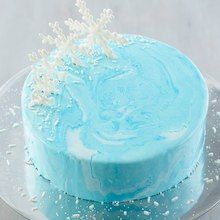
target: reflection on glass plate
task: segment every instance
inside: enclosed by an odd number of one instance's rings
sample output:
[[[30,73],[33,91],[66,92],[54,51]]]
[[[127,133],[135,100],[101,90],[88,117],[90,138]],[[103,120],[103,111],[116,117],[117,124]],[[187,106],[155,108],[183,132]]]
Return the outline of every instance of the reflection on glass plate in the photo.
[[[155,196],[140,200],[125,202],[101,203],[83,200],[66,194],[58,190],[51,185],[49,181],[38,175],[36,170],[28,157],[28,153],[25,147],[24,142],[20,103],[21,90],[25,79],[30,69],[26,68],[6,83],[0,90],[0,166],[0,197],[9,205],[23,216],[30,219],[93,219],[178,219],[195,219],[205,213],[217,204],[220,199],[220,149],[219,145],[220,141],[220,134],[219,130],[220,118],[220,88],[214,80],[207,80],[209,86],[210,96],[210,105],[207,119],[206,140],[204,152],[196,168],[189,177],[176,186],[169,190]]]

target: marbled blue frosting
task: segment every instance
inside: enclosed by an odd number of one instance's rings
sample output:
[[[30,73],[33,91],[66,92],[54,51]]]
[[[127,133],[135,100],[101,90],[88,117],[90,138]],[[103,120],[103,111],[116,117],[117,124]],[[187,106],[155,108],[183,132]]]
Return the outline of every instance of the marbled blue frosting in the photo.
[[[120,47],[112,43],[111,46],[118,59],[110,59],[101,53],[97,46],[95,56],[89,58],[82,57],[84,67],[75,66],[69,61],[68,57],[64,57],[67,76],[64,81],[60,81],[57,86],[59,91],[59,95],[54,95],[54,103],[50,106],[37,106],[33,109],[28,107],[31,99],[34,72],[30,73],[24,85],[22,101],[23,109],[23,117],[28,149],[31,157],[40,174],[51,181],[54,185],[68,193],[82,198],[100,201],[117,201],[141,198],[159,193],[170,188],[188,176],[197,162],[203,147],[205,121],[208,104],[208,93],[206,85],[199,71],[186,56],[168,45],[141,36],[127,35],[128,45]],[[54,78],[65,69],[61,69],[53,72]]]

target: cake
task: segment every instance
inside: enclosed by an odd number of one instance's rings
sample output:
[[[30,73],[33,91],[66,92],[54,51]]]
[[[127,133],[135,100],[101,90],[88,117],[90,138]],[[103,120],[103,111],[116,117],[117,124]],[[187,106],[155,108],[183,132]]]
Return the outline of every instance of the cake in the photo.
[[[143,198],[163,192],[178,184],[192,172],[198,162],[203,150],[205,134],[205,126],[208,103],[208,92],[206,84],[198,68],[184,55],[175,48],[155,40],[143,36],[133,35],[123,35],[111,32],[105,28],[113,17],[111,10],[104,9],[99,19],[95,21],[83,0],[77,0],[76,4],[85,23],[69,19],[64,22],[70,28],[70,34],[66,36],[58,24],[49,24],[56,37],[40,35],[44,43],[55,44],[55,49],[48,53],[45,49],[30,55],[31,60],[36,61],[25,82],[22,93],[22,109],[26,143],[30,156],[40,175],[51,181],[52,185],[68,194],[89,200],[109,202],[116,201],[124,201]]]

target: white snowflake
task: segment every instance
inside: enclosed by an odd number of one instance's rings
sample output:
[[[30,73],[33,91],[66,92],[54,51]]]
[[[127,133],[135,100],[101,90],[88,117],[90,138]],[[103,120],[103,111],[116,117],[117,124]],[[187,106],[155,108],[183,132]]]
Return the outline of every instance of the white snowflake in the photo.
[[[57,89],[57,80],[53,79],[51,75],[47,73],[48,74],[43,73],[45,74],[36,74],[34,75],[33,84],[34,82],[32,89],[33,89],[32,93],[31,104],[30,102],[30,107],[33,107],[37,105],[51,105],[53,102],[52,94],[54,94],[58,92]]]
[[[79,57],[80,54],[89,55],[93,54],[95,45],[99,45],[108,58],[115,58],[115,55],[109,45],[110,40],[120,45],[124,45],[128,42],[123,36],[115,32],[111,32],[107,30],[107,26],[113,18],[113,12],[109,9],[104,9],[99,19],[95,20],[88,9],[84,0],[76,0],[76,6],[78,7],[84,22],[79,22],[70,18],[64,22],[69,28],[70,32],[67,36],[57,22],[48,24],[55,36],[39,34],[43,44],[53,45],[57,48],[53,52],[51,58],[48,58],[49,53],[44,49],[39,50],[29,55],[30,61],[38,63],[32,67],[35,72],[34,81],[32,90],[33,90],[31,106],[40,105],[48,105],[52,104],[53,100],[52,94],[57,93],[57,81],[65,79],[68,73],[56,71],[58,66],[62,66],[64,56],[68,55],[72,62],[78,66],[83,66],[82,62]],[[55,73],[57,76],[58,80],[56,80]]]
[[[100,16],[100,18],[95,21],[89,10],[86,5],[86,2],[83,0],[76,0],[76,5],[79,9],[79,11],[81,14],[84,22],[80,22],[76,20],[75,21],[71,18],[65,21],[65,23],[73,33],[79,33],[77,34],[81,36],[81,38],[85,38],[85,42],[81,45],[81,48],[84,48],[84,51],[91,55],[93,51],[95,45],[99,45],[105,54],[110,58],[115,58],[115,56],[112,50],[108,44],[110,40],[111,41],[115,42],[120,45],[124,45],[128,42],[127,41],[123,36],[115,32],[110,32],[110,31],[106,29],[107,24],[110,23],[114,16],[112,10],[108,9],[104,9]]]
[[[56,23],[49,23],[50,28],[51,26],[52,31],[56,36],[54,37],[50,35],[39,34],[40,38],[42,39],[42,43],[44,44],[55,45],[57,49],[55,56],[55,63],[59,65],[62,65],[62,59],[64,55],[68,55],[71,58],[72,62],[79,66],[83,65],[82,64],[81,61],[78,57],[78,53],[85,53],[85,50],[75,43],[76,40],[79,40],[80,36],[80,35],[75,32],[76,33],[70,33],[70,34],[66,36],[63,31],[60,27],[58,22],[54,22]]]

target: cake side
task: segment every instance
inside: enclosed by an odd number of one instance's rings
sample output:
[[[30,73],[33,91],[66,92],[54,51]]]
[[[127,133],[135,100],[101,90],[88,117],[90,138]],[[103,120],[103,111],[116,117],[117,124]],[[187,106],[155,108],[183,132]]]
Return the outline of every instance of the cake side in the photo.
[[[205,120],[208,104],[208,93],[206,85],[199,71],[188,58],[172,47],[151,39],[134,35],[126,35],[125,37],[129,43],[125,46],[119,46],[111,42],[111,46],[117,55],[117,59],[108,59],[97,46],[94,57],[80,57],[85,64],[83,67],[74,65],[64,56],[65,68],[61,68],[50,74],[57,83],[57,93],[51,95],[55,101],[49,106],[40,105],[30,108],[32,89],[35,75],[40,73],[32,72],[27,79],[24,86],[22,98],[22,106],[25,131],[29,153],[40,174],[51,181],[54,185],[68,193],[82,198],[101,201],[127,200],[141,198],[153,195],[170,188],[188,176],[197,162],[203,148]],[[49,59],[54,59],[52,54]]]

